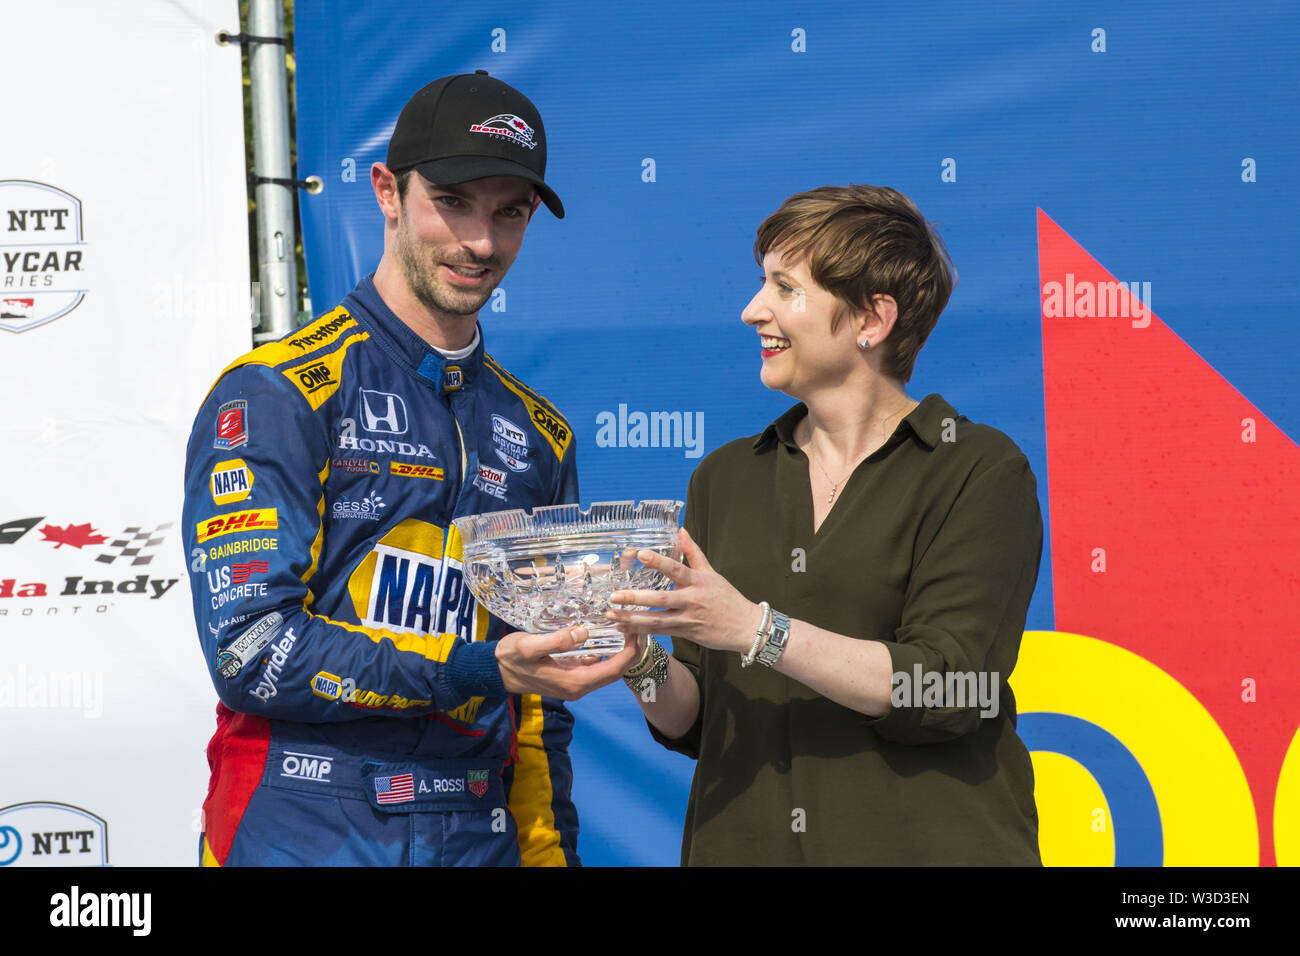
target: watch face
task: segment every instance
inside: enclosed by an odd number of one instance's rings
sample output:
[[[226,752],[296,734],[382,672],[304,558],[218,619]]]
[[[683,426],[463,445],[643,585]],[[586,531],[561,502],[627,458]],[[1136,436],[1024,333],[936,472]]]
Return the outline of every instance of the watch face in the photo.
[[[789,634],[789,617],[779,612],[773,612],[773,617],[770,635],[756,658],[767,666],[771,666],[778,660],[782,653]]]

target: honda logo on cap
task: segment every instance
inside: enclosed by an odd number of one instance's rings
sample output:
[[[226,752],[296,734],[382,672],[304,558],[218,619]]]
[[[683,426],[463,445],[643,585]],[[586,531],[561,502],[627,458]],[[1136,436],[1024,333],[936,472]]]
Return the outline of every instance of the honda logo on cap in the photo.
[[[372,390],[360,389],[360,415],[363,428],[368,431],[395,434],[406,434],[408,426],[406,406],[402,397],[396,394]]]

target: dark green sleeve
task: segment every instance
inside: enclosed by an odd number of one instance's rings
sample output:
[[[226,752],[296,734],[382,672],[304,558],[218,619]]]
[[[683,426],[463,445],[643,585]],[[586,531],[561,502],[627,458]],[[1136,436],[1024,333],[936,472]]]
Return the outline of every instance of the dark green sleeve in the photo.
[[[1005,684],[1016,662],[1029,604],[1036,583],[1042,547],[1042,523],[1034,477],[1024,456],[1015,456],[973,475],[962,487],[931,543],[917,542],[923,548],[909,578],[901,624],[887,644],[894,674],[914,674],[918,663],[922,673],[988,672],[1002,702],[1010,700]],[[958,707],[914,706],[895,706],[884,716],[865,721],[885,739],[904,744],[923,744],[947,741],[975,731],[981,718],[979,705]]]
[[[705,687],[701,679],[701,650],[698,644],[680,638],[672,637],[672,654],[695,678],[699,687],[700,707],[693,725],[682,737],[674,739],[667,738],[647,720],[647,725],[654,739],[667,748],[698,760],[703,713],[705,708]],[[700,548],[708,556],[707,535],[707,494],[701,490],[704,484],[698,468],[689,482],[683,521],[684,528]]]

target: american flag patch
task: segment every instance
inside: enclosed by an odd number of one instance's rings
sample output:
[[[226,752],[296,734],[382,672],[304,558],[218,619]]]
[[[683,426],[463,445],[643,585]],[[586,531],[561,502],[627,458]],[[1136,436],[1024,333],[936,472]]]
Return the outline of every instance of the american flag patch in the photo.
[[[414,800],[413,774],[409,773],[375,778],[375,783],[378,803],[382,804],[406,802]]]
[[[247,582],[253,573],[269,573],[269,562],[265,561],[254,560],[246,563],[235,563],[231,566],[233,583],[238,584]]]

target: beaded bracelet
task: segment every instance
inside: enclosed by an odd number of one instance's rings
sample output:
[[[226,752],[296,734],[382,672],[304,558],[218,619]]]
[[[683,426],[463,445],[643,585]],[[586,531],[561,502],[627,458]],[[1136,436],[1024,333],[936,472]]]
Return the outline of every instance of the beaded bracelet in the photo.
[[[753,664],[761,648],[766,642],[770,632],[772,617],[772,612],[770,604],[764,601],[759,604],[763,614],[762,619],[756,633],[754,641],[748,654],[742,656],[741,663],[742,668],[747,667]]]

